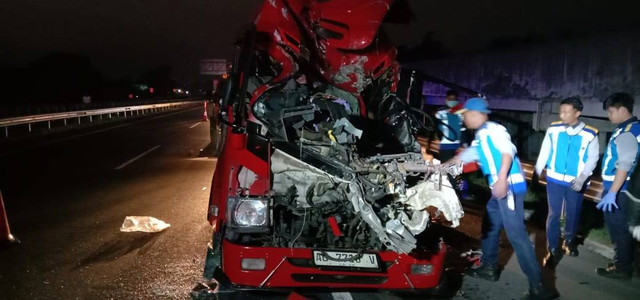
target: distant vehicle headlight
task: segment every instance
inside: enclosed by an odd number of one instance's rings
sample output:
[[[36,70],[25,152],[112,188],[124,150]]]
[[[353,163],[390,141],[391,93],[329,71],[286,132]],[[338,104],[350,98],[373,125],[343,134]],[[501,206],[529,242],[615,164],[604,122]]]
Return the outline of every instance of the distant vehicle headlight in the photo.
[[[268,229],[270,217],[269,203],[269,199],[243,198],[229,198],[227,207],[230,226],[241,229],[241,231],[250,232],[264,231]]]

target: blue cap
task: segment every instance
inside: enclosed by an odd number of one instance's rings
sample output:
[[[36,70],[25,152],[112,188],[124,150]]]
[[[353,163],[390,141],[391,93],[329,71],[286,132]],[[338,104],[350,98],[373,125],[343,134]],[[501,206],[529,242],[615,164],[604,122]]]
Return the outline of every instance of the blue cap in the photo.
[[[472,98],[467,100],[464,105],[462,109],[458,110],[457,113],[463,113],[466,111],[478,111],[482,113],[489,114],[491,113],[491,110],[487,109],[489,108],[489,104],[488,103],[484,98],[476,97],[477,98]]]

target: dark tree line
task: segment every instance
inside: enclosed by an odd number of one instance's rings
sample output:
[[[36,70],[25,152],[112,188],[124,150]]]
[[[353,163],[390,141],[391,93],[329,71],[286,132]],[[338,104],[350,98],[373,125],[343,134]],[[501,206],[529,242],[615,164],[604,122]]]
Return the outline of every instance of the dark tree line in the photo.
[[[169,95],[178,83],[173,79],[171,66],[163,66],[152,68],[146,71],[135,80],[128,77],[117,79],[105,78],[92,63],[89,58],[79,55],[66,53],[51,53],[37,59],[30,63],[28,67],[20,68],[0,68],[0,105],[14,105],[76,103],[82,102],[84,96],[90,96],[92,102],[111,101],[125,101],[132,95],[142,98],[153,97],[161,97]],[[152,87],[154,91],[140,89],[141,86]]]

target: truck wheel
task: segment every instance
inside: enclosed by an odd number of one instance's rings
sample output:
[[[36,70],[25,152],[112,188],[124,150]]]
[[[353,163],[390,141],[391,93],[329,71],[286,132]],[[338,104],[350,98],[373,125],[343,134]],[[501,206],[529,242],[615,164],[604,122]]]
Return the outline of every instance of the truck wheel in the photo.
[[[211,139],[212,151],[212,155],[217,157],[221,154],[224,147],[224,142],[226,138],[226,130],[227,126],[218,122],[213,122],[212,120],[211,125]]]

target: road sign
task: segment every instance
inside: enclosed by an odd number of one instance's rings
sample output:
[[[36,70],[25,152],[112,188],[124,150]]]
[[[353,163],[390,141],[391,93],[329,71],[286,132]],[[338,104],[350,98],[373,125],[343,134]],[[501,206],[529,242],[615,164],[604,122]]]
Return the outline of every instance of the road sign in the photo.
[[[227,73],[227,63],[226,59],[200,59],[200,75],[222,75]]]

